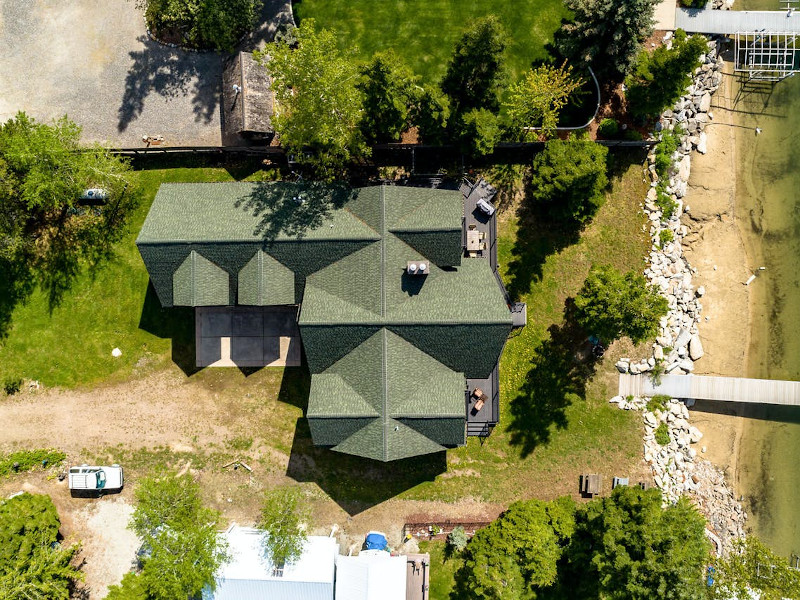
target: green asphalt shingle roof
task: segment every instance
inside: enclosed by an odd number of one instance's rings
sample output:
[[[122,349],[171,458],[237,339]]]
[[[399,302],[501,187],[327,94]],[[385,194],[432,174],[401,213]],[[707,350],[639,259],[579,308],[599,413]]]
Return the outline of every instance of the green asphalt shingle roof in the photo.
[[[316,240],[378,240],[376,232],[349,210],[335,207],[351,198],[356,192],[338,187],[280,182],[261,183],[255,182],[228,182],[224,183],[166,183],[161,185],[137,239],[137,244],[180,243],[287,241],[299,239]],[[305,204],[299,204],[294,198],[305,199]],[[311,226],[300,226],[310,222]]]
[[[307,416],[313,432],[324,430],[319,436],[335,450],[385,461],[442,450],[447,445],[464,444],[465,382],[463,373],[454,372],[397,335],[385,329],[381,329],[322,373],[312,375]],[[461,423],[461,436],[454,439],[448,428],[430,428],[424,434],[404,423],[403,418],[415,421],[457,421]]]
[[[299,325],[312,378],[307,417],[314,441],[341,451],[386,461],[435,451],[465,443],[465,377],[487,377],[497,361],[511,327],[511,316],[488,260],[462,258],[463,194],[453,191],[396,186],[383,186],[355,189],[311,183],[237,183],[162,184],[136,242],[162,305],[275,305],[302,301]],[[409,276],[405,271],[407,261],[431,261],[428,276]]]
[[[247,264],[240,270],[238,278],[238,304],[249,306],[268,306],[293,304],[295,299],[295,276],[293,272],[265,252],[259,250]]]
[[[229,281],[228,274],[222,269],[193,250],[175,272],[173,280],[173,292],[174,304],[178,306],[201,306],[217,304],[226,304],[228,300]]]

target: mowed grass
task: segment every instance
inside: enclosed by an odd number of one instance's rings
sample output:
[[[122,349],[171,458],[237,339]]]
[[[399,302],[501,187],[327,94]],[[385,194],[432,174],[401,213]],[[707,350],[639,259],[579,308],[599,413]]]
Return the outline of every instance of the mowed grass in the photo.
[[[429,588],[430,600],[449,600],[451,592],[455,584],[455,574],[464,562],[459,554],[448,556],[446,542],[437,540],[419,542],[419,548],[421,552],[430,554],[431,564]]]
[[[232,174],[221,168],[179,168],[175,169],[137,171],[135,175],[144,190],[143,200],[132,220],[124,240],[116,246],[114,259],[101,265],[95,273],[84,272],[64,296],[62,302],[51,311],[46,293],[37,289],[26,303],[15,308],[9,337],[0,341],[0,382],[13,377],[39,380],[43,385],[68,387],[110,380],[122,380],[130,376],[133,370],[162,366],[171,359],[171,339],[158,337],[139,327],[148,286],[148,276],[135,245],[136,238],[160,183],[172,181],[200,182],[233,180]],[[110,354],[115,347],[122,349],[122,356],[116,359]],[[188,321],[188,327],[193,328],[193,321]]]
[[[294,3],[297,21],[314,18],[318,26],[336,31],[342,50],[357,47],[359,58],[369,60],[376,52],[392,48],[428,83],[434,83],[442,76],[455,44],[465,29],[478,18],[491,14],[497,15],[507,30],[507,59],[511,74],[514,80],[530,67],[531,62],[548,57],[544,46],[551,41],[562,20],[568,13],[561,0],[516,0],[512,2],[499,2],[495,0],[371,0],[303,0]]]
[[[454,502],[469,498],[506,505],[515,500],[530,497],[548,498],[575,493],[581,472],[600,472],[608,483],[613,475],[637,477],[640,466],[641,423],[636,415],[614,408],[606,401],[616,393],[615,359],[634,350],[620,341],[591,370],[559,340],[563,337],[565,306],[576,295],[593,262],[641,270],[648,243],[639,204],[646,193],[640,162],[620,165],[607,201],[591,224],[574,239],[564,240],[547,228],[520,221],[512,209],[501,214],[499,230],[499,256],[502,274],[528,304],[529,326],[509,339],[501,361],[501,423],[487,440],[469,438],[466,446],[443,453],[383,464],[314,447],[303,412],[308,398],[309,374],[304,368],[251,375],[268,400],[287,407],[286,415],[267,414],[262,424],[243,414],[240,434],[252,437],[272,466],[266,472],[281,472],[288,482],[315,484],[321,503],[333,501],[353,515],[392,498]],[[123,381],[171,366],[174,352],[170,337],[160,337],[140,327],[148,285],[147,274],[133,242],[159,184],[165,181],[227,181],[234,177],[224,169],[169,169],[138,172],[147,195],[115,259],[102,267],[94,277],[85,273],[51,315],[44,295],[37,293],[15,312],[11,334],[0,349],[0,378],[9,375],[41,380],[46,386],[74,386]],[[211,384],[240,389],[243,373],[233,370],[202,370],[191,377],[195,385]],[[186,318],[171,317],[192,334],[193,323],[190,312]],[[124,351],[118,360],[111,357],[114,346]],[[240,420],[231,412],[231,427]],[[281,431],[269,429],[278,420]],[[281,461],[289,454],[288,467]]]

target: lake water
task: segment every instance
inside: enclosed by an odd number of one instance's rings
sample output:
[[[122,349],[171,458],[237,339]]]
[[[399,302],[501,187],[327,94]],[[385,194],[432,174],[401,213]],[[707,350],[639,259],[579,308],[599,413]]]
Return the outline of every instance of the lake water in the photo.
[[[751,341],[747,355],[748,361],[747,376],[756,378],[800,380],[800,74],[776,84],[737,83],[734,108],[738,119],[736,158],[738,164],[736,211],[752,266],[766,266],[751,286]],[[781,556],[800,553],[800,409],[783,407],[747,409],[739,455],[739,478],[737,490],[745,495],[745,503],[751,515],[749,526]],[[736,0],[735,8],[741,10],[779,10],[778,0]],[[755,127],[761,128],[761,134],[756,136]]]

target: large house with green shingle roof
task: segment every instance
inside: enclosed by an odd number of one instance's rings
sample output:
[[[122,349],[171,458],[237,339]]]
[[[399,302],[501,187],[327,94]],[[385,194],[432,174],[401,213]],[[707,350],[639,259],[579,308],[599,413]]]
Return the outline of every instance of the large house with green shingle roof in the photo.
[[[136,242],[162,306],[222,307],[299,305],[298,326],[311,378],[307,415],[314,444],[385,462],[464,445],[469,414],[469,381],[496,376],[498,361],[513,322],[502,287],[488,260],[464,257],[464,195],[458,191],[396,186],[379,186],[354,189],[301,183],[162,184]],[[411,273],[411,264],[425,265],[425,274]]]

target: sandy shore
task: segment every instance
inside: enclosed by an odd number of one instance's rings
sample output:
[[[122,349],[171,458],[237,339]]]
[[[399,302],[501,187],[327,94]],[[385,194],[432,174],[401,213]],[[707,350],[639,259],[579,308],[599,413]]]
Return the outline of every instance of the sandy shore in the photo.
[[[692,232],[686,239],[684,253],[690,264],[698,270],[694,278],[695,285],[705,287],[705,294],[702,300],[704,317],[699,330],[706,355],[696,364],[697,374],[740,376],[746,373],[750,326],[748,288],[743,285],[751,271],[743,234],[735,219],[736,185],[736,120],[732,111],[735,83],[728,63],[723,83],[712,99],[713,122],[705,130],[708,136],[708,154],[693,153],[688,195],[684,200],[690,211],[682,219]],[[692,410],[692,421],[704,434],[703,445],[708,449],[704,456],[725,471],[729,481],[738,492],[737,460],[744,423],[732,410],[698,404],[699,410]]]

